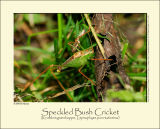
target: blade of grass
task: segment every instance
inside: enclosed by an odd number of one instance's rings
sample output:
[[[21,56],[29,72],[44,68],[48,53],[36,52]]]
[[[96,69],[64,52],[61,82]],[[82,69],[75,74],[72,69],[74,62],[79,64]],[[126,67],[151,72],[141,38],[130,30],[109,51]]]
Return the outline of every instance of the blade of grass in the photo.
[[[134,76],[129,78],[132,78],[130,79],[142,81],[146,81],[146,77]]]
[[[97,101],[98,98],[96,92],[93,85],[92,84],[91,88],[95,98],[96,98]]]
[[[62,44],[62,17],[63,19],[62,14],[59,14],[57,15],[58,19],[58,51],[60,51],[61,50],[63,45]]]
[[[77,20],[76,25],[75,31],[76,33],[76,37],[78,37],[80,33],[79,26],[79,22]]]
[[[146,65],[132,65],[134,66],[130,66],[133,68],[146,69]]]
[[[53,33],[51,32],[56,32],[59,30],[57,29],[52,29],[54,30],[50,30],[41,32],[34,33],[29,36],[27,40],[27,47],[31,47],[31,38],[38,35],[42,34]],[[31,58],[31,54],[30,50],[27,54],[27,59],[29,63],[29,68],[32,73],[32,69]]]
[[[143,46],[139,49],[138,50],[134,56],[131,56],[128,52],[127,54],[128,58],[129,56],[131,60],[128,62],[132,63],[133,61],[137,61],[141,62],[142,61],[140,57],[140,59],[138,58],[137,58],[141,53],[146,51],[146,39],[144,37],[145,40]],[[144,60],[146,60],[145,58]],[[142,57],[142,59],[143,59],[143,58]]]
[[[93,27],[90,19],[88,15],[89,14],[84,14],[85,17],[89,26],[90,27],[94,37],[97,43],[104,58],[105,60],[106,58],[103,46],[102,46],[101,42],[97,36],[97,35]]]
[[[73,29],[71,28],[75,28],[71,26],[71,25],[73,21],[72,22],[72,17],[70,16],[68,20],[68,22],[66,26],[65,25],[64,34],[64,38],[65,42],[64,40],[64,46],[62,51],[59,56],[59,58],[62,58],[63,54],[65,51],[68,45],[68,40],[70,39],[67,38],[67,34],[69,31],[67,30],[71,30]],[[71,35],[72,35],[73,31],[72,30]]]
[[[78,102],[82,99],[89,96],[90,95],[92,94],[89,92],[88,93],[79,95],[80,96],[77,96],[74,98],[76,103],[77,102]]]
[[[123,60],[126,53],[128,47],[128,43],[125,43],[122,51],[122,60]]]
[[[32,73],[32,69],[31,58],[31,52],[28,52],[27,54],[27,58],[29,66],[30,73],[31,71]],[[30,47],[31,45],[31,36],[29,36],[27,40],[27,47]]]
[[[54,52],[57,58],[58,54],[58,44],[56,39],[54,39],[53,42],[54,48]]]
[[[137,53],[132,57],[135,59],[136,59],[138,55],[140,55],[146,48],[145,42],[142,48],[138,49]]]
[[[37,36],[42,34],[46,34],[56,32],[58,32],[58,29],[53,29],[51,30],[43,31],[31,34],[29,37],[32,37]]]
[[[45,87],[45,83],[50,76],[50,71],[48,71],[47,70],[46,75],[43,80],[41,84],[42,87],[40,88],[44,88]]]
[[[15,47],[15,50],[23,50],[30,51],[39,52],[44,54],[48,54],[53,56],[54,55],[50,52],[39,48],[27,46],[22,46],[24,47]]]
[[[109,40],[110,42],[110,39],[105,36],[103,36],[99,34],[96,35],[100,38],[103,38]]]
[[[128,52],[126,52],[127,55],[129,59],[129,63],[136,62],[143,62],[141,63],[146,62],[146,59],[144,58],[135,58]]]
[[[141,77],[146,77],[146,73],[128,73],[127,72],[128,76],[133,77],[135,76],[138,77],[136,76]]]

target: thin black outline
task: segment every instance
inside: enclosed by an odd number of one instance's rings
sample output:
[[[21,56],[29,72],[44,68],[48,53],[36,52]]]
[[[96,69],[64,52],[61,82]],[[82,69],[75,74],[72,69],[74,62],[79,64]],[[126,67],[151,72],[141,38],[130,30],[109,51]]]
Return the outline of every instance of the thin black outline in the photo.
[[[3,129],[139,129],[137,128],[0,128]],[[138,128],[141,129],[160,129],[158,128]]]
[[[148,32],[147,34],[148,31],[147,30],[149,29],[147,25],[148,25],[148,20],[147,22],[148,18],[148,14],[146,13],[91,13],[94,14],[146,14],[146,55],[149,55],[147,53],[149,49],[148,44],[148,38],[147,40],[148,36]],[[148,71],[146,73],[146,87],[147,85],[146,92],[146,101],[144,102],[132,102],[135,103],[145,103],[149,102],[149,94],[148,96],[149,91],[148,93],[149,88],[147,87],[149,87],[148,84],[149,80],[147,80],[148,78]],[[14,15],[17,14],[59,14],[57,13],[13,13],[13,19],[14,19]],[[148,56],[146,56],[146,69],[149,70],[147,69],[148,67],[149,61],[148,60]],[[83,13],[60,13],[63,14],[85,14]],[[67,102],[57,102],[60,103],[69,103]],[[56,102],[49,102],[52,103],[58,103]],[[28,103],[26,102],[20,102],[23,103]],[[105,102],[100,102],[103,103],[107,103]],[[128,102],[123,102],[126,103],[130,103]],[[14,25],[14,20],[13,22]],[[33,102],[28,102],[31,103]],[[88,102],[91,103],[93,102]],[[14,103],[16,103],[15,101]],[[13,33],[14,35],[14,32]]]
[[[73,2],[80,1],[131,1],[129,0],[44,0],[47,1],[75,1]],[[3,1],[45,1],[43,0],[0,0]],[[158,0],[132,0],[135,1],[160,1]]]
[[[148,95],[149,91],[149,81],[148,76],[149,78],[148,74],[148,70],[149,62],[148,58],[149,58],[148,54],[147,54],[149,49],[148,42],[148,28],[149,30],[148,23],[148,14],[146,13],[145,12],[146,16],[146,38],[145,36],[146,40],[146,71],[147,69],[146,76],[146,87],[147,85],[146,92],[146,102],[149,102],[149,93]]]
[[[1,93],[0,93],[0,114],[1,114]],[[160,16],[159,16],[159,32],[160,32]],[[2,34],[2,30],[0,29],[0,41],[1,41],[1,34]],[[2,118],[1,115],[0,115],[0,128],[1,128],[1,118]],[[141,1],[154,1],[154,0],[141,0]],[[59,128],[59,129],[71,129],[71,128]],[[16,129],[16,128],[6,128],[6,129]],[[159,75],[160,75],[160,66],[159,66]],[[34,128],[34,129],[43,129],[43,128]],[[6,0],[6,1],[14,1],[14,0]],[[0,13],[0,20],[1,20],[1,13]],[[1,28],[1,21],[0,21],[0,28]],[[0,44],[0,50],[1,50],[1,44],[2,42]],[[1,71],[1,64],[0,64],[0,71]],[[1,86],[0,86],[0,92],[3,92],[1,91]],[[41,0],[35,0],[35,1],[41,1]],[[123,0],[123,1],[129,1],[129,0]],[[1,56],[0,56],[0,61],[3,61],[1,60]],[[0,73],[0,77],[2,75],[2,73]],[[44,128],[44,129],[50,129],[50,128]],[[112,128],[112,129],[118,129],[118,128]],[[28,0],[28,1],[33,1],[33,0]],[[92,1],[97,1],[97,0],[92,0]],[[139,0],[134,0],[134,1],[139,1]],[[160,12],[160,7],[159,7],[159,12]],[[160,41],[160,36],[159,36],[159,41]],[[160,50],[160,45],[159,45],[159,50]],[[159,56],[160,56],[160,51],[159,51]],[[160,79],[159,79],[159,84],[160,84]],[[159,88],[159,93],[160,93],[160,88]],[[160,102],[159,102],[159,107],[160,107]],[[160,113],[160,108],[159,108],[159,113]],[[159,123],[159,128],[160,128],[160,123]],[[28,128],[23,128],[23,129],[28,129]],[[77,129],[82,129],[82,128],[77,128]],[[88,129],[93,129],[93,128],[88,128]],[[146,128],[141,128],[141,129],[146,129]],[[46,0],[46,1],[50,1],[50,0]],[[59,0],[59,1],[63,1],[63,0]],[[103,0],[99,0],[99,1],[103,1]],[[159,1],[159,0],[155,0],[155,1]],[[0,1],[0,5],[1,5],[1,1]],[[159,64],[160,64],[160,60],[159,60]],[[0,78],[0,82],[1,82],[1,78]],[[159,94],[159,98],[160,98],[160,94]],[[160,114],[159,114],[159,118],[160,118]],[[119,128],[119,129],[123,129],[123,128]],[[130,128],[130,129],[134,129],[134,128]],[[2,0],[2,1],[5,1],[5,0]],[[67,1],[67,0],[64,0],[64,1]],[[81,1],[84,1],[84,0],[81,0]],[[90,0],[87,0],[87,1],[90,1]],[[119,0],[119,1],[122,1],[122,0]],[[104,129],[106,129],[105,127]],[[23,0],[20,0],[23,1]],[[56,1],[56,0],[53,1]],[[114,1],[114,0],[111,0]],[[42,0],[43,1],[43,0]],[[57,0],[58,1],[58,0]],[[71,0],[70,0],[71,1]],[[105,1],[105,0],[104,0]],[[160,3],[159,3],[160,4]],[[148,17],[147,17],[148,18]],[[2,54],[2,53],[1,53]],[[103,129],[103,128],[102,128]]]

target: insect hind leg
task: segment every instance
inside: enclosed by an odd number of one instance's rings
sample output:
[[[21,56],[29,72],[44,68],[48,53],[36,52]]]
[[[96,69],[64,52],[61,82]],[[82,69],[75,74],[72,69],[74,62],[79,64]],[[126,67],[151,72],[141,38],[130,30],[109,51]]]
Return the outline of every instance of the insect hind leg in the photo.
[[[94,80],[92,80],[85,75],[85,74],[81,72],[81,70],[83,67],[84,66],[80,67],[78,71],[80,72],[78,73],[80,73],[87,79],[94,85],[96,86],[96,84],[92,81]]]
[[[51,68],[53,67],[57,67],[59,65],[55,65],[54,64],[50,65],[43,71],[34,79],[30,82],[26,83],[23,90],[24,91],[29,87],[37,80],[45,73]]]
[[[56,80],[60,86],[64,91],[70,100],[73,101],[72,97],[70,95],[66,90],[62,84],[58,79],[51,69],[50,70],[52,75]]]

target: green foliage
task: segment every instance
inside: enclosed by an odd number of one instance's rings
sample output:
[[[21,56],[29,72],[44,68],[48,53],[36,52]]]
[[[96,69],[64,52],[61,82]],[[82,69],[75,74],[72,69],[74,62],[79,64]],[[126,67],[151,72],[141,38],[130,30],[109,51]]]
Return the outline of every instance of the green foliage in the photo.
[[[21,14],[23,20],[16,20],[19,14],[15,14],[15,20],[14,33],[18,32],[22,33],[20,27],[24,22],[28,25],[33,32],[31,35],[27,35],[27,39],[25,39],[20,43],[15,45],[14,51],[15,55],[19,55],[14,58],[17,66],[14,67],[15,89],[15,93],[19,95],[24,102],[33,102],[37,101],[50,102],[66,102],[71,101],[65,96],[67,95],[62,95],[54,99],[48,99],[49,96],[52,96],[63,91],[59,86],[56,80],[52,75],[50,71],[47,72],[43,75],[34,83],[32,88],[29,88],[23,92],[16,86],[22,83],[23,87],[26,82],[27,82],[32,80],[39,75],[39,73],[52,64],[58,65],[64,63],[67,59],[73,55],[71,48],[67,42],[74,41],[83,29],[88,30],[88,26],[85,22],[85,18],[79,14],[56,14],[52,15],[40,14]],[[126,102],[142,102],[146,101],[146,69],[147,71],[146,62],[146,41],[145,39],[142,48],[138,49],[134,55],[131,53],[132,47],[126,38],[121,38],[121,42],[123,46],[122,57],[125,69],[130,78],[131,82],[131,90],[127,89],[121,78],[117,75],[120,82],[124,87],[124,89],[120,91],[115,91],[114,89],[108,90],[107,95],[107,100],[112,102],[112,99],[117,98],[121,101]],[[68,89],[78,84],[83,85],[81,84],[91,85],[88,87],[85,86],[75,90],[68,92],[72,97],[74,102],[95,102],[97,99],[97,94],[94,86],[86,79],[79,73],[77,68],[70,68],[58,73],[54,68],[54,73],[67,90]],[[88,61],[86,65],[82,70],[83,73],[94,81],[95,81],[95,70],[94,61]],[[98,44],[91,42],[92,35],[91,33],[82,37],[80,40],[81,45],[79,49],[82,50]],[[98,38],[104,38],[110,41],[107,37],[97,34]],[[53,87],[54,89],[48,90],[49,87]],[[141,87],[143,88],[143,91],[140,91]],[[44,90],[47,90],[43,93],[40,93]],[[17,38],[23,39],[23,37],[19,37]],[[38,28],[43,28],[43,31]],[[30,24],[33,22],[32,26]],[[146,39],[146,36],[143,37]],[[141,56],[141,58],[138,57]]]
[[[119,75],[117,75],[120,82],[124,87],[124,89],[119,91],[117,91],[113,88],[107,91],[107,96],[106,101],[113,101],[113,99],[118,99],[119,101],[128,102],[145,102],[147,101],[146,97],[147,91],[147,66],[146,53],[147,49],[146,34],[144,33],[143,37],[142,37],[144,41],[142,47],[135,50],[131,44],[121,31],[120,33],[121,37],[120,38],[122,46],[123,46],[122,53],[123,64],[128,75],[130,79],[130,89],[127,89],[122,81],[122,80]],[[143,19],[146,24],[145,20],[147,19]],[[144,18],[142,14],[142,19]],[[132,52],[133,50],[137,52]],[[122,14],[121,16],[123,16]],[[132,54],[133,53],[135,54]]]
[[[57,14],[58,18],[58,48],[59,50],[62,49],[63,45],[62,44],[62,20],[63,18],[62,14]]]
[[[116,90],[110,89],[112,90],[108,90],[107,93],[108,99],[107,97],[108,101],[112,101],[112,99],[119,99],[119,101],[124,102],[145,102],[146,100],[146,96],[144,95],[145,91],[143,92],[137,92],[126,90],[114,91]]]
[[[29,21],[30,21],[30,18],[33,19],[34,24],[38,24],[46,21],[46,19],[44,15],[42,14],[25,14],[23,15],[24,19],[24,20]]]
[[[122,51],[122,58],[123,60],[126,53],[128,47],[128,43],[124,43],[124,47]]]
[[[48,51],[38,48],[27,46],[23,46],[25,47],[16,47],[15,50],[24,50],[28,51],[39,52],[40,53],[52,55],[52,53]]]
[[[27,68],[22,69],[24,71],[19,73],[19,76],[22,76],[23,74],[31,76],[31,78],[33,78],[37,77],[39,73],[45,69],[48,65],[53,64],[61,64],[69,57],[73,55],[73,54],[69,45],[68,44],[69,41],[74,41],[84,28],[80,26],[84,26],[84,22],[81,21],[83,20],[78,21],[74,21],[72,17],[72,15],[68,15],[68,19],[64,22],[67,22],[64,24],[63,14],[59,14],[57,15],[58,23],[58,29],[56,28],[51,29],[51,30],[36,32],[28,36],[26,46],[21,46],[15,47],[15,51],[25,51],[27,52],[27,56],[23,56],[22,55],[21,60],[17,60],[17,63],[23,68],[25,63]],[[51,92],[45,92],[44,94],[40,94],[40,91],[46,89],[53,82],[54,83],[59,87],[56,80],[53,77],[49,70],[34,83],[35,90],[37,91],[33,91],[29,89],[24,92],[29,92],[33,95],[27,97],[21,98],[25,101],[33,101],[28,99],[35,99],[35,101],[41,101],[41,100],[45,101],[46,96],[53,95],[55,94],[55,92],[51,94]],[[82,84],[87,82],[90,86],[91,85],[89,81],[83,77],[79,72],[78,74],[78,69],[70,69],[63,71],[60,73],[54,72],[58,79],[59,79],[66,89],[73,86],[77,84]],[[96,92],[93,86],[92,89],[84,87],[71,92],[70,93],[74,101],[78,102],[79,101],[96,101],[91,97],[88,96],[96,96]],[[48,49],[55,48],[51,51],[50,51],[45,48],[37,47],[32,46],[33,39],[37,38],[39,37],[37,36],[53,34],[51,33],[56,33],[59,35],[56,37],[54,37],[52,44],[46,44],[46,45]],[[82,70],[84,73],[88,72],[87,76],[92,78],[93,80],[94,76],[94,70],[88,66],[90,66],[89,64],[93,64],[95,62],[88,62],[88,65]],[[47,22],[43,17],[43,15],[37,14],[38,15],[33,15],[34,17],[34,24],[38,24],[43,22]],[[83,48],[86,48],[90,46],[90,42],[89,41],[88,36],[85,36],[80,39]],[[24,14],[24,22],[29,20],[29,16],[28,14]],[[67,99],[63,100],[63,99],[65,95],[64,95],[60,97],[59,96],[58,101],[70,101]],[[58,88],[57,92],[61,92],[64,91],[60,88]],[[33,68],[34,69],[38,70],[36,74],[33,72]],[[67,36],[71,31],[69,38],[67,38]],[[40,65],[43,64],[43,66],[39,68],[38,65]],[[68,54],[67,58],[66,56],[65,58],[64,54]],[[39,18],[42,16],[42,17],[41,21]],[[85,27],[86,32],[88,28]],[[28,70],[31,69],[32,73]],[[15,69],[16,72],[19,69]],[[55,102],[56,98],[55,100],[50,100]],[[85,46],[86,44],[87,42],[87,46]],[[36,60],[33,58],[37,58]],[[18,92],[21,93],[21,91]],[[90,99],[92,100],[87,100]]]

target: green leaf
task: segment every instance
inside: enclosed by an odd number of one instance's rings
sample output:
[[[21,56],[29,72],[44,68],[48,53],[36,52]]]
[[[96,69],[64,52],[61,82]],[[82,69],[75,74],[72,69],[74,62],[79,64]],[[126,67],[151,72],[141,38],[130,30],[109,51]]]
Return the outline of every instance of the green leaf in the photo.
[[[143,93],[139,92],[133,94],[135,101],[139,102],[143,102],[144,100],[144,98]]]
[[[44,22],[45,22],[46,19],[44,15],[42,14],[33,14],[34,24],[38,24]]]
[[[79,28],[79,24],[77,20],[76,25],[76,31],[75,29],[76,33],[76,37],[78,37],[80,33],[79,30],[80,32]]]
[[[105,36],[103,36],[99,34],[97,34],[98,37],[106,39],[110,41],[110,39]]]
[[[111,98],[118,98],[122,101],[126,101],[129,102],[133,101],[133,95],[128,91],[123,90],[116,92],[111,92],[107,94],[109,94]]]
[[[63,23],[62,25],[63,15],[61,14],[57,14],[58,24],[58,51],[60,51],[61,50],[63,46],[62,41],[62,29]]]
[[[123,60],[128,47],[128,43],[125,43],[122,51],[122,58]]]
[[[127,72],[128,76],[133,77],[146,77],[146,73],[128,73]]]
[[[34,96],[39,100],[43,99],[41,94],[38,92],[33,92]]]
[[[15,47],[15,50],[24,50],[36,52],[40,52],[40,53],[52,55],[52,53],[42,49],[34,47],[26,46],[22,47]]]
[[[133,68],[146,69],[146,65],[132,65],[134,66],[130,66]]]
[[[48,58],[43,58],[42,64],[44,64],[48,65],[55,64]]]
[[[93,85],[92,84],[91,88],[95,98],[98,99],[98,97],[95,90]]]
[[[89,96],[90,95],[92,94],[89,92],[88,93],[79,95],[79,96],[74,97],[74,101],[77,102],[84,98]]]
[[[28,14],[24,14],[23,16],[24,20],[29,21],[29,15]]]
[[[115,91],[112,89],[110,90],[108,90],[107,93],[107,97],[111,100],[114,98],[118,98],[120,101],[125,102],[136,102],[134,101],[138,102],[141,101],[142,102],[147,101],[145,99],[145,95],[144,97],[143,93],[139,92],[135,92],[126,90]]]
[[[146,77],[139,77],[133,76],[135,77],[130,77],[130,79],[142,81],[146,81]]]
[[[32,19],[33,17],[33,20],[34,24],[38,24],[46,21],[46,19],[44,15],[42,14],[24,14],[23,17],[24,15],[24,20],[28,21],[29,22],[31,17]]]

